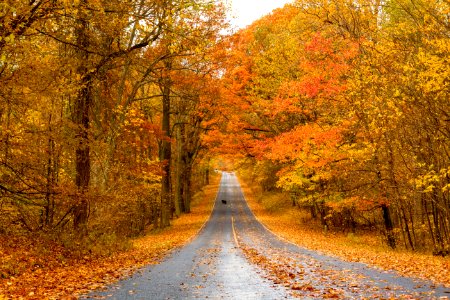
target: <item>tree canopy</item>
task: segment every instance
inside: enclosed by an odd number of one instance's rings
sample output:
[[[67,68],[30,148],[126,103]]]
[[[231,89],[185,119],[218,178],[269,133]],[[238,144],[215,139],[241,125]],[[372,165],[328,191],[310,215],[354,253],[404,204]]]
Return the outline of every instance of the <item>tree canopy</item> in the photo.
[[[107,232],[123,236],[132,236],[142,233],[146,227],[161,228],[169,226],[172,218],[189,212],[192,193],[208,182],[209,170],[224,163],[226,155],[252,169],[254,180],[266,190],[277,190],[289,194],[294,205],[309,211],[326,228],[377,228],[393,249],[401,244],[409,249],[432,249],[437,253],[450,252],[450,128],[449,5],[448,1],[402,0],[298,0],[277,10],[235,33],[227,34],[226,9],[221,1],[193,0],[61,1],[57,0],[23,1],[10,0],[0,5],[0,232],[47,232],[75,235],[79,238]]]

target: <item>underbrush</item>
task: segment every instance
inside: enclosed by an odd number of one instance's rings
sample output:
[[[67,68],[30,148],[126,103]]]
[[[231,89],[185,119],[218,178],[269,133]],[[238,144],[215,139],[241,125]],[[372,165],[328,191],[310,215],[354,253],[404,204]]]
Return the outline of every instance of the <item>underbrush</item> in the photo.
[[[285,194],[277,192],[272,191],[263,193],[260,191],[256,193],[257,201],[263,205],[265,210],[266,210],[271,213],[276,214],[282,214],[291,207],[288,197]]]
[[[4,234],[0,235],[0,278],[6,279],[29,272],[34,272],[38,270],[49,269],[66,266],[78,262],[95,260],[103,257],[107,257],[123,251],[129,250],[131,246],[129,239],[117,236],[113,233],[91,232],[86,236],[82,238],[76,235],[69,233],[26,233],[23,232],[14,234]]]
[[[151,225],[144,236],[133,238],[122,237],[113,233],[92,231],[83,239],[68,233],[60,233],[46,234],[42,233],[6,232],[0,235],[0,299],[60,299],[68,295],[75,296],[94,289],[100,288],[121,278],[128,275],[144,265],[155,263],[173,248],[181,246],[191,239],[199,230],[209,217],[212,209],[220,178],[215,177],[211,185],[205,187],[194,196],[190,214],[185,214],[176,219],[172,220],[172,226],[162,230],[152,230]]]
[[[255,194],[256,202],[261,205],[265,212],[270,215],[275,219],[292,225],[296,228],[308,233],[322,236],[325,238],[340,238],[343,243],[350,245],[357,245],[363,247],[367,247],[372,249],[376,248],[382,251],[389,250],[384,238],[378,232],[369,230],[365,228],[358,228],[355,232],[351,232],[350,229],[340,229],[332,227],[324,229],[319,219],[313,219],[309,211],[292,205],[289,198],[286,194],[279,192],[269,192],[263,193],[260,191],[253,189],[250,193]]]

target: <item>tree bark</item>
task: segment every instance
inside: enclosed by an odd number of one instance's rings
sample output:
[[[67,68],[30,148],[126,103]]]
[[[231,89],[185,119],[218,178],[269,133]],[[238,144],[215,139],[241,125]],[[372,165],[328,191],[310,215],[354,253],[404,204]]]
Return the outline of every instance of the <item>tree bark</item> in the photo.
[[[160,159],[163,164],[163,170],[161,192],[161,211],[159,228],[164,228],[170,226],[171,204],[171,171],[170,173],[171,165],[171,152],[170,129],[170,110],[171,106],[170,91],[170,78],[164,78],[162,87],[163,93],[162,102],[163,106],[162,117],[162,131],[165,133],[161,143],[160,155]],[[171,67],[169,62],[166,63],[166,67],[169,71]]]
[[[78,20],[76,26],[76,35],[78,48],[76,54],[78,62],[77,75],[81,77],[80,86],[75,101],[73,115],[73,121],[76,127],[75,132],[76,149],[75,150],[75,165],[76,176],[75,181],[77,189],[77,197],[73,212],[74,222],[74,229],[81,234],[85,234],[87,229],[88,214],[89,206],[87,195],[90,179],[91,172],[90,149],[89,138],[90,118],[89,114],[92,101],[91,88],[91,83],[92,79],[89,74],[87,65],[89,60],[89,55],[86,50],[89,45],[87,14],[85,12],[87,1],[85,0],[80,2]]]
[[[386,231],[388,245],[393,249],[397,248],[396,247],[396,242],[395,237],[393,233],[393,225],[392,221],[389,207],[385,204],[384,204],[380,207],[382,208],[384,223]]]
[[[176,216],[178,216],[185,211],[183,200],[183,192],[184,170],[184,165],[182,157],[183,145],[182,128],[183,130],[184,125],[180,123],[176,128],[177,137],[176,144],[176,163],[175,186],[175,200],[174,198],[175,212]]]
[[[184,203],[185,213],[190,213],[191,211],[191,197],[192,199],[191,192],[191,184],[192,168],[192,164],[188,163],[186,163],[185,168],[184,189],[183,187],[184,193]]]
[[[210,183],[210,160],[208,157],[205,173],[205,185],[209,185]]]

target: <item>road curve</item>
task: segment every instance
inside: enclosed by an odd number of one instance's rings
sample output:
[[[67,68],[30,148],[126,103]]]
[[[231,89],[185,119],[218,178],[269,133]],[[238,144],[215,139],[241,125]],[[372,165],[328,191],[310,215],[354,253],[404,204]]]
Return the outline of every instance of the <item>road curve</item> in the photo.
[[[246,203],[235,174],[224,172],[211,217],[199,234],[190,244],[173,252],[158,265],[152,265],[142,269],[130,278],[123,280],[103,291],[91,293],[81,298],[136,299],[239,299],[343,298],[347,299],[376,298],[420,298],[427,299],[449,296],[450,290],[443,287],[437,287],[428,282],[398,276],[393,272],[380,271],[368,267],[364,264],[347,262],[311,251],[280,240],[257,221]]]

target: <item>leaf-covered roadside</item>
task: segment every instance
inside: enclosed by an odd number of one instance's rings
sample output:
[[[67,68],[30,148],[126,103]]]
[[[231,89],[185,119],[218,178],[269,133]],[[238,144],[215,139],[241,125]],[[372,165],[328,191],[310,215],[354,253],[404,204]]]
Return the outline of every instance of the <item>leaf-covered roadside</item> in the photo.
[[[309,249],[316,250],[328,255],[336,256],[348,261],[361,262],[385,270],[394,270],[405,276],[413,277],[430,280],[436,284],[442,284],[450,288],[450,259],[446,257],[439,257],[426,254],[391,249],[379,239],[364,235],[346,235],[342,233],[332,232],[325,233],[310,223],[303,222],[304,214],[300,210],[291,207],[289,203],[280,204],[273,210],[273,203],[266,202],[257,196],[257,192],[241,181],[242,187],[248,203],[258,220],[268,227],[271,231],[283,238],[298,245]]]
[[[144,237],[133,240],[130,248],[125,251],[120,251],[109,256],[97,257],[87,255],[81,258],[63,258],[65,249],[60,246],[51,248],[52,252],[38,253],[44,249],[51,249],[37,244],[33,244],[29,241],[15,241],[6,243],[3,236],[0,245],[0,269],[5,268],[7,263],[16,265],[21,274],[12,277],[0,279],[0,299],[37,299],[74,298],[78,295],[116,281],[121,278],[130,274],[146,264],[155,264],[169,251],[184,244],[198,232],[209,216],[212,208],[214,196],[217,190],[218,184],[216,177],[215,183],[204,188],[195,198],[191,213],[183,215],[174,221],[171,227],[161,231],[152,232]]]

